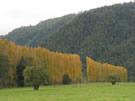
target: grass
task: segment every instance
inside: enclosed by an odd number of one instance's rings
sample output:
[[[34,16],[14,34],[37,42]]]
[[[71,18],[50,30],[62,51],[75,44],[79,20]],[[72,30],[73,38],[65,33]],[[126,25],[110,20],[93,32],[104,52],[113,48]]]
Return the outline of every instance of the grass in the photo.
[[[41,88],[37,91],[34,91],[33,88],[18,88],[4,89],[0,90],[0,101],[135,101],[135,83],[118,83],[114,86],[113,86],[109,83],[92,83],[88,84],[84,84],[80,86],[75,84],[74,85],[58,86],[49,86],[39,87]]]

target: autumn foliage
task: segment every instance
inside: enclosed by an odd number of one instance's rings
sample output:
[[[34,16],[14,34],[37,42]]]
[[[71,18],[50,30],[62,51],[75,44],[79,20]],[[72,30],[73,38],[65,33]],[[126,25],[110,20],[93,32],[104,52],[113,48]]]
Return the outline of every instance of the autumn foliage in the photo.
[[[87,73],[88,81],[91,82],[105,82],[109,81],[108,79],[108,75],[112,73],[114,73],[120,75],[120,81],[122,82],[126,82],[128,78],[127,68],[126,70],[125,68],[120,66],[116,66],[109,64],[106,63],[102,64],[91,59],[92,58],[86,57],[87,65]]]
[[[81,78],[82,72],[82,62],[80,60],[80,56],[79,56],[75,54],[65,54],[54,52],[52,52],[44,48],[38,47],[39,48],[35,48],[29,47],[16,45],[12,42],[8,42],[7,38],[6,40],[4,40],[0,39],[0,53],[8,56],[10,63],[11,67],[9,72],[9,76],[10,80],[6,82],[12,83],[14,85],[16,84],[15,80],[16,74],[16,66],[23,55],[23,57],[32,57],[33,59],[33,64],[42,66],[43,67],[47,67],[43,65],[45,65],[47,64],[49,74],[53,83],[61,83],[64,75],[65,74],[69,75],[73,82],[74,82],[78,81],[75,79],[80,78]]]
[[[23,57],[32,57],[32,64],[37,65],[41,67],[44,67],[48,72],[49,76],[51,79],[52,83],[62,83],[62,79],[65,74],[66,74],[71,78],[72,82],[78,82],[78,79],[81,79],[82,75],[82,63],[80,59],[80,56],[75,54],[64,54],[56,52],[53,52],[41,47],[33,48],[32,47],[16,45],[12,42],[8,42],[8,40],[6,39],[4,40],[0,39],[0,54],[7,55],[10,63],[10,69],[6,78],[5,81],[7,83],[6,85],[16,86],[16,67],[22,56]],[[87,65],[87,73],[88,81],[95,82],[104,81],[108,81],[107,78],[108,74],[114,72],[120,75],[120,80],[123,81],[127,81],[127,69],[124,68],[119,66],[115,66],[110,64],[102,64],[98,62],[96,62],[88,57],[86,57]]]

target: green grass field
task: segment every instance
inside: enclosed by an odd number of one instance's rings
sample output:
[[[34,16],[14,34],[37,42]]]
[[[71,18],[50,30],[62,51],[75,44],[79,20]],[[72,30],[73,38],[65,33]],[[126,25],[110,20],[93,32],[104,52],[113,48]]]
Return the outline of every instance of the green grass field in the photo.
[[[33,88],[18,88],[4,89],[0,90],[0,101],[135,101],[135,83],[118,83],[114,86],[113,86],[109,83],[92,83],[88,84],[84,84],[80,86],[75,84],[75,85],[57,86],[48,86],[40,87],[40,89],[38,91],[34,91]]]

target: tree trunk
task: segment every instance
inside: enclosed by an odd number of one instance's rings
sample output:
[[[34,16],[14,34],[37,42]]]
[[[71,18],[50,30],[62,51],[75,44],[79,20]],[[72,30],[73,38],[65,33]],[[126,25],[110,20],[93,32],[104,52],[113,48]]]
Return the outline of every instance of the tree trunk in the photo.
[[[0,84],[0,90],[2,88],[1,85],[1,81]]]
[[[34,90],[38,90],[39,89],[39,85],[34,85]]]
[[[117,83],[114,81],[112,81],[112,85],[115,85]]]

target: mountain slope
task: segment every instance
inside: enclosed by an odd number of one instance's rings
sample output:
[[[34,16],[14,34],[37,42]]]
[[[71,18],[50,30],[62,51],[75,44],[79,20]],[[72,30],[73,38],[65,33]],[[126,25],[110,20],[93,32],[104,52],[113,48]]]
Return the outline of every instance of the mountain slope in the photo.
[[[14,30],[4,37],[5,38],[6,38],[10,41],[12,41],[16,43],[16,44],[23,45],[32,46],[34,47],[39,45],[42,40],[44,40],[48,39],[51,35],[62,27],[70,22],[76,15],[74,14],[70,14],[62,17],[46,20],[41,22],[35,26],[30,26],[18,28]]]
[[[135,40],[135,3],[123,3],[125,4],[120,4],[99,8],[84,12],[80,14],[71,22],[67,25],[62,28],[58,31],[46,41],[41,44],[41,46],[49,49],[53,51],[56,51],[68,53],[76,53],[80,55],[83,61],[84,63],[85,61],[85,57],[88,56],[95,60],[103,62],[111,63],[111,64],[124,66],[124,67],[128,68],[129,72],[130,75],[134,75],[135,77],[135,63],[133,62],[135,59]]]

